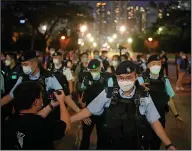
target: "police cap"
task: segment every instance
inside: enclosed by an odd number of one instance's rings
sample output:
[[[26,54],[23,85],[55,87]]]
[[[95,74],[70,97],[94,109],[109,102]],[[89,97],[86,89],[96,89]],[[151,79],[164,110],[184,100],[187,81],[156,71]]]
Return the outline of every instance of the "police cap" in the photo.
[[[148,64],[153,61],[160,61],[160,56],[155,54],[153,55],[151,55],[148,59],[147,64]]]
[[[88,65],[88,68],[91,69],[95,69],[99,67],[100,67],[100,61],[98,59],[94,59],[90,61]]]
[[[61,56],[63,55],[59,52],[56,52],[52,55],[55,56]]]
[[[21,60],[22,62],[30,60],[36,58],[36,52],[31,50],[29,51],[25,51],[21,58]]]
[[[119,64],[116,70],[116,75],[127,74],[134,72],[136,72],[137,67],[136,64],[135,65],[132,61],[126,60],[128,61],[124,61]]]

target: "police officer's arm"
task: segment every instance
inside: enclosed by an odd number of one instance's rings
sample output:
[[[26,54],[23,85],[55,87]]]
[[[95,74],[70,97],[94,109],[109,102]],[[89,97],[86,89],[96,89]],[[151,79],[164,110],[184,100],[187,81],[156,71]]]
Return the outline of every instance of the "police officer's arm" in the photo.
[[[71,123],[82,120],[86,118],[91,116],[92,115],[96,115],[98,116],[102,114],[104,110],[104,108],[109,106],[110,102],[110,98],[109,100],[106,96],[106,93],[104,89],[90,104],[87,104],[89,105],[78,113],[72,116],[71,117]]]
[[[22,77],[19,77],[16,83],[8,95],[7,95],[2,98],[0,104],[1,102],[1,106],[3,106],[7,104],[13,100],[14,96],[13,97],[13,92],[18,85],[22,82]]]
[[[79,112],[80,110],[80,109],[74,102],[71,97],[71,95],[67,95],[69,96],[65,96],[65,103],[70,107],[76,112]],[[51,88],[55,90],[59,90],[62,89],[62,88],[58,81],[55,77],[51,77],[50,81],[51,79]]]
[[[63,73],[66,77],[69,85],[70,95],[73,91],[73,80],[72,82],[73,78],[72,73],[70,69],[68,67],[67,69],[63,71]]]
[[[146,107],[145,114],[147,119],[154,131],[164,144],[167,145],[171,144],[171,142],[166,133],[165,132],[165,131],[158,119],[160,118],[160,116],[150,96],[146,97],[145,98],[146,103]]]

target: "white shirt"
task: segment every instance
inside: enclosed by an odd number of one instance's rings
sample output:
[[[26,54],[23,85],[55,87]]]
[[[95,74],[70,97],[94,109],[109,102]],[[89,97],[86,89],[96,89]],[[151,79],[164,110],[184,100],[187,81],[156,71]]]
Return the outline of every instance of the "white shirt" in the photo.
[[[69,81],[74,79],[70,68],[68,68],[64,67],[63,69],[63,73],[66,77],[68,82]]]

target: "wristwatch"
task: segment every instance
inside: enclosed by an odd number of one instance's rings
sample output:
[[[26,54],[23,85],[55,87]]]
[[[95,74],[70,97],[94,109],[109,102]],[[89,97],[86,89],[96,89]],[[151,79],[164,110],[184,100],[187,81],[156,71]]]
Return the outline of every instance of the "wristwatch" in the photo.
[[[174,146],[174,144],[172,143],[169,144],[164,147],[167,149],[168,149],[172,146]]]
[[[52,111],[54,109],[53,105],[50,103],[49,102],[49,106],[51,109]]]

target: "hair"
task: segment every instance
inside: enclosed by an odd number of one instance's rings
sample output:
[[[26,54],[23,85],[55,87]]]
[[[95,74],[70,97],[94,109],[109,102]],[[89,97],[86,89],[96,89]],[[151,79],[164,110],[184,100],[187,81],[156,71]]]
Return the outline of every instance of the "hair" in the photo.
[[[113,55],[112,59],[116,57],[119,62],[121,61],[121,59],[119,55]]]
[[[88,57],[88,53],[86,52],[84,52],[80,54],[80,57],[84,56],[82,55],[87,55]]]
[[[9,56],[10,56],[10,58],[14,60],[16,63],[17,59],[17,55],[14,53],[10,53],[12,52],[6,54]]]
[[[14,95],[14,99],[13,103],[16,110],[18,112],[22,110],[26,110],[31,108],[32,106],[32,105],[36,99],[40,98],[40,95],[43,90],[42,86],[38,83],[33,81],[25,81],[27,82],[23,82],[17,86],[13,93]]]
[[[142,55],[137,55],[137,62],[141,57],[142,59]]]
[[[128,56],[124,54],[120,56],[123,57],[127,60],[128,60]]]
[[[97,51],[96,49],[93,53],[95,54],[96,52],[99,53],[98,49]]]

